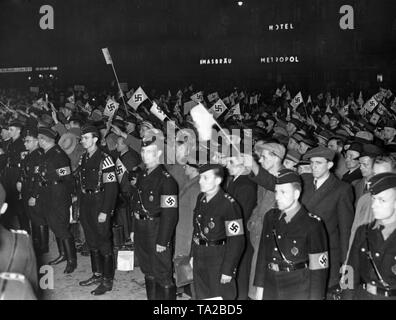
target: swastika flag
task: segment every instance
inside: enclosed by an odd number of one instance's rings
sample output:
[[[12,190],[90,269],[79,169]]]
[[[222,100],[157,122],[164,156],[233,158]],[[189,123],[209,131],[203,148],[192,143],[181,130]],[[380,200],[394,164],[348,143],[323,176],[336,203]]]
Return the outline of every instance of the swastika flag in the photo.
[[[127,103],[135,110],[137,110],[140,104],[144,102],[144,101],[148,99],[148,97],[145,93],[141,87],[139,87],[134,93]]]

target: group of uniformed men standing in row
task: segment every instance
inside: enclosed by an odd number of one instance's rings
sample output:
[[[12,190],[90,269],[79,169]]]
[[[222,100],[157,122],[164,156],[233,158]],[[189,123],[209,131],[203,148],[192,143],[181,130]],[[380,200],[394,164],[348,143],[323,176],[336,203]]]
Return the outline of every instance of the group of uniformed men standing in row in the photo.
[[[228,158],[225,163],[210,163],[198,164],[187,160],[183,168],[193,172],[200,189],[190,221],[192,227],[190,238],[191,250],[190,263],[193,268],[194,298],[201,299],[219,297],[226,299],[323,299],[339,285],[341,264],[351,265],[353,271],[352,290],[344,290],[344,297],[352,293],[361,298],[394,298],[396,294],[396,174],[389,172],[374,175],[368,182],[368,188],[372,195],[373,222],[358,228],[347,258],[350,229],[354,216],[352,188],[331,174],[335,153],[326,147],[315,147],[303,156],[310,164],[312,174],[301,175],[280,165],[285,155],[285,149],[280,143],[268,142],[260,146],[258,164],[252,155],[241,154]],[[80,282],[80,286],[99,285],[91,294],[99,295],[112,290],[114,274],[114,261],[111,230],[111,217],[116,206],[118,191],[115,163],[111,156],[99,146],[100,134],[96,127],[88,124],[81,128],[81,144],[86,151],[81,158],[79,166],[73,177],[69,159],[65,153],[56,143],[56,132],[47,127],[25,128],[18,121],[8,124],[11,140],[5,148],[6,162],[1,174],[1,181],[7,193],[8,210],[0,221],[5,228],[11,228],[16,214],[21,228],[32,232],[37,254],[48,252],[48,226],[56,236],[60,256],[48,264],[55,264],[66,261],[65,273],[72,273],[77,266],[76,251],[69,224],[72,195],[79,195],[80,219],[90,251],[92,275],[89,279]],[[145,281],[148,299],[176,299],[176,289],[173,277],[173,253],[175,232],[181,216],[190,214],[179,210],[179,185],[162,163],[165,146],[154,129],[142,137],[141,156],[145,167],[131,183],[133,235],[136,253]],[[252,227],[247,225],[247,220],[257,203],[257,184],[274,193],[275,199],[274,206],[264,215],[258,249],[255,251],[247,237]],[[224,185],[225,165],[230,176]],[[255,271],[251,277],[252,267]]]

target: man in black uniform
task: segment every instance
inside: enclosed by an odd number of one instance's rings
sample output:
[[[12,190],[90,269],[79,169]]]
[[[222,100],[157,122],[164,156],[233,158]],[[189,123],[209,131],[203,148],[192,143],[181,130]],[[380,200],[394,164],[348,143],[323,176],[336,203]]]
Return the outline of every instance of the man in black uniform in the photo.
[[[232,157],[227,162],[227,168],[230,175],[225,191],[233,197],[239,205],[241,209],[243,217],[243,222],[245,233],[245,249],[242,255],[240,264],[237,271],[237,278],[236,276],[238,294],[237,296],[237,300],[248,300],[249,282],[249,278],[253,253],[253,248],[250,242],[250,236],[247,227],[247,223],[253,211],[257,204],[257,186],[248,176],[249,172],[243,165],[243,160],[239,157]]]
[[[2,182],[7,194],[7,202],[9,206],[9,209],[1,219],[1,223],[7,228],[18,229],[18,225],[15,220],[19,219],[19,227],[25,230],[29,230],[29,227],[26,222],[21,213],[22,211],[22,204],[20,200],[20,195],[17,189],[16,185],[20,172],[22,157],[26,151],[21,135],[23,125],[21,122],[14,120],[9,125],[9,133],[12,141],[7,145],[7,149],[5,151],[7,161],[2,178]]]
[[[43,152],[38,143],[38,130],[34,127],[29,127],[25,129],[24,138],[24,143],[28,153],[23,160],[19,178],[17,184],[18,191],[21,192],[24,212],[31,221],[31,231],[34,247],[37,254],[48,253],[48,239],[49,235],[48,226],[42,211],[36,209],[38,207],[33,206],[39,190],[39,168]]]
[[[53,266],[66,260],[67,264],[64,273],[72,273],[77,266],[77,262],[76,251],[73,237],[69,229],[70,215],[71,195],[73,192],[73,179],[71,173],[70,162],[68,157],[64,151],[55,143],[57,133],[46,127],[42,127],[38,129],[38,139],[40,147],[44,150],[38,170],[40,178],[39,187],[37,198],[32,197],[30,201],[30,206],[36,206],[44,216],[49,226],[55,235],[59,251],[59,257],[48,263]]]
[[[136,185],[137,189],[134,198],[133,208],[134,216],[134,230],[135,250],[141,269],[145,276],[146,290],[148,300],[176,300],[176,288],[173,279],[172,257],[173,255],[173,240],[178,218],[178,188],[176,182],[161,163],[161,158],[163,158],[164,142],[160,131],[155,129],[150,129],[145,135],[143,140],[141,153],[143,162],[145,165],[145,170],[138,175]]]
[[[235,279],[237,268],[245,243],[242,214],[239,206],[233,198],[222,190],[220,186],[223,179],[223,167],[218,164],[206,164],[199,167],[200,179],[199,181],[201,192],[198,196],[194,211],[193,224],[192,258],[194,283],[196,292],[197,299],[220,297],[226,300],[236,299],[236,288]]]
[[[278,208],[271,210],[265,215],[256,268],[254,284],[259,287],[258,294],[265,299],[275,300],[304,299],[325,299],[329,262],[327,237],[324,225],[320,218],[308,212],[299,202],[301,191],[301,180],[297,173],[288,169],[282,169],[279,173],[275,190],[275,197]]]
[[[98,129],[92,125],[84,125],[81,130],[81,142],[86,152],[82,157],[79,172],[79,184],[80,188],[79,192],[80,202],[80,219],[85,235],[86,241],[90,250],[91,259],[92,277],[79,283],[82,286],[89,286],[95,284],[100,285],[90,293],[94,295],[101,295],[112,290],[114,275],[114,259],[111,238],[111,226],[110,222],[116,203],[118,188],[114,163],[111,157],[99,148],[97,143],[100,135]]]
[[[364,300],[376,300],[387,299],[396,300],[396,174],[387,172],[375,175],[369,179],[369,189],[372,196],[372,208],[375,220],[371,223],[363,225],[358,228],[352,245],[347,267],[351,267],[346,275],[346,279],[353,271],[353,288],[345,290],[345,298],[352,298]]]

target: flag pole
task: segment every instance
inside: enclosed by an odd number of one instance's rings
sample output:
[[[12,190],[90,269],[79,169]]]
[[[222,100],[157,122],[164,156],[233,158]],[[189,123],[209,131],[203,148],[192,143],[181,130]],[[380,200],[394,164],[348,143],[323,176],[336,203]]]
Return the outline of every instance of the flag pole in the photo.
[[[114,75],[116,79],[117,84],[119,91],[121,94],[121,96],[126,113],[127,117],[129,114],[129,112],[128,112],[124,98],[124,95],[121,89],[117,74],[114,66],[113,61],[111,64]]]

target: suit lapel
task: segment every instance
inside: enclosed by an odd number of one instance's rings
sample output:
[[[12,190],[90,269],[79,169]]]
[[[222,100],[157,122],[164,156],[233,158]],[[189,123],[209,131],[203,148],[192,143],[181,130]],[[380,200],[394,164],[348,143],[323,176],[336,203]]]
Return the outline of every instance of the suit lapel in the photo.
[[[311,196],[307,199],[306,206],[307,208],[316,206],[319,202],[322,202],[323,198],[328,194],[330,194],[332,189],[334,189],[335,185],[336,179],[333,175],[334,174],[330,174],[329,178],[320,186],[318,190],[314,191],[313,192]],[[313,189],[313,181],[311,182],[312,186],[309,186]]]

